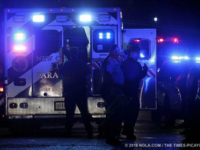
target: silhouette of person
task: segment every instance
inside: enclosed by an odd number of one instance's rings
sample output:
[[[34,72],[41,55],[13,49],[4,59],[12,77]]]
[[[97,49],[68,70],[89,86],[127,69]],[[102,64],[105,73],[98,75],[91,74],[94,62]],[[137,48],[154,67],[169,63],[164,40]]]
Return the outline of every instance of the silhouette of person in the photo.
[[[101,94],[104,99],[106,106],[106,118],[104,122],[104,126],[105,132],[106,142],[109,144],[119,144],[120,142],[117,137],[120,133],[121,125],[121,121],[122,108],[119,101],[122,96],[122,86],[124,81],[123,72],[121,69],[121,63],[118,59],[120,52],[119,46],[115,44],[110,46],[109,54],[104,60],[102,66],[103,81],[102,86]]]
[[[90,139],[93,135],[93,131],[92,133],[93,128],[90,122],[90,115],[88,111],[87,100],[87,77],[90,73],[90,69],[87,65],[86,62],[82,61],[78,58],[79,50],[75,47],[71,47],[69,50],[70,58],[68,62],[67,60],[60,70],[61,75],[63,75],[64,87],[65,102],[66,114],[66,128],[67,136],[71,136],[71,131],[73,126],[74,120],[74,116],[75,106],[77,105],[81,113],[84,125]]]
[[[140,48],[137,46],[132,46],[129,50],[129,54],[128,59],[123,62],[122,64],[122,68],[124,75],[124,82],[123,89],[124,97],[128,97],[129,100],[125,103],[124,108],[124,117],[123,115],[124,122],[124,126],[122,131],[122,135],[123,134],[127,136],[127,139],[136,139],[136,136],[134,135],[134,131],[133,129],[137,120],[138,115],[140,106],[139,103],[138,92],[139,84],[142,78],[143,78],[146,76],[148,68],[145,64],[143,68],[141,65],[137,60],[139,59],[140,55]]]

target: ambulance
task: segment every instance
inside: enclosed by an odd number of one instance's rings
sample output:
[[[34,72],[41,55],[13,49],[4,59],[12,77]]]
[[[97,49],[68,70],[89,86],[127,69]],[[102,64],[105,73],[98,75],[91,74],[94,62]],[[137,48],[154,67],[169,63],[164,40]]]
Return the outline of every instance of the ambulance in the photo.
[[[142,65],[146,64],[149,69],[147,75],[142,81],[140,87],[140,92],[139,96],[141,109],[156,109],[157,90],[156,81],[156,29],[123,29],[122,12],[119,8],[56,8],[34,9],[28,9],[6,8],[4,15],[4,55],[5,59],[4,82],[3,91],[5,95],[0,104],[5,110],[2,116],[11,122],[14,121],[27,120],[48,119],[52,120],[58,118],[65,119],[65,112],[63,90],[63,83],[62,78],[59,73],[59,69],[67,59],[62,53],[61,49],[73,46],[79,47],[80,53],[80,58],[85,61],[90,65],[91,71],[90,79],[88,87],[88,104],[89,112],[93,119],[105,118],[105,105],[100,93],[102,79],[101,72],[101,65],[103,61],[107,56],[109,52],[109,47],[113,44],[118,44],[122,51],[126,49],[128,42],[137,42],[141,49],[140,57],[139,61]],[[76,117],[80,116],[80,111],[76,107],[75,114]]]

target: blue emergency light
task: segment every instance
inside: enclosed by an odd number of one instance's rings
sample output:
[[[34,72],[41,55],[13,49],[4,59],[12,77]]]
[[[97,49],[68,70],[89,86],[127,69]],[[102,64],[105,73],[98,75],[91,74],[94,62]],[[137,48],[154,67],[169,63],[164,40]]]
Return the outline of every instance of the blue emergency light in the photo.
[[[103,33],[101,31],[99,34],[99,39],[103,39]]]
[[[111,33],[110,32],[102,33],[104,32],[99,32],[99,37],[98,35],[99,39],[105,39],[103,38],[107,39],[111,39]]]
[[[140,57],[143,58],[145,57],[143,53],[140,53]]]
[[[80,15],[79,21],[80,20],[82,22],[91,22],[92,18],[91,15]]]
[[[21,31],[17,31],[19,32],[14,33],[14,38],[15,42],[22,42],[26,39],[26,35],[25,32]]]
[[[33,15],[32,20],[34,22],[44,22],[45,18],[44,15]]]
[[[108,31],[106,34],[106,38],[109,39],[111,38],[111,35]]]

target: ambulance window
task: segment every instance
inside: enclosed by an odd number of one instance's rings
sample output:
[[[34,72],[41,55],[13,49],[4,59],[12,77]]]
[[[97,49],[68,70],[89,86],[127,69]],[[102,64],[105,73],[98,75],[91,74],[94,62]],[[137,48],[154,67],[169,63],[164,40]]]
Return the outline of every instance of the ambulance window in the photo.
[[[139,46],[140,48],[140,59],[144,60],[149,59],[151,54],[150,51],[150,41],[147,39],[135,38],[137,39],[133,38],[135,39],[131,39],[131,43],[135,43],[134,44]]]
[[[35,40],[35,50],[38,51],[45,51],[52,52],[54,53],[58,51],[60,47],[59,45],[62,45],[60,44],[61,40],[61,36],[58,31],[52,30],[41,30],[37,32],[36,31]]]
[[[93,34],[93,50],[96,52],[100,53],[105,52],[109,52],[109,49],[111,45],[115,44],[115,34],[113,30],[109,29],[98,29],[94,31]]]

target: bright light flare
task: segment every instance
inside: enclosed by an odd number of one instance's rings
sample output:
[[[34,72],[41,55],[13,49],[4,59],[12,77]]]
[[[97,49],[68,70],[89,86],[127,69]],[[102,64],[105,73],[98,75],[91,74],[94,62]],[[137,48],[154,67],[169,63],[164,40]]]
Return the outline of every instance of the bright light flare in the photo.
[[[79,18],[81,22],[90,22],[92,19],[91,15],[80,15],[80,18]]]
[[[140,53],[140,57],[143,58],[145,57],[144,54]]]
[[[111,38],[111,34],[109,33],[110,32],[106,33],[106,38],[109,39]]]
[[[158,20],[158,18],[156,17],[154,17],[154,21],[157,22]]]
[[[173,43],[179,43],[179,42],[178,38],[173,38]]]
[[[136,39],[133,41],[139,43],[141,41],[138,39]]]
[[[103,33],[99,33],[99,39],[103,39]]]
[[[0,92],[4,92],[4,88],[2,87],[0,87]]]
[[[14,47],[14,51],[17,52],[26,52],[26,47],[23,45],[15,45]]]
[[[17,41],[21,41],[25,40],[26,36],[24,33],[20,32],[14,34],[14,39]]]
[[[163,43],[164,41],[163,37],[162,39],[161,37],[159,40],[158,38],[158,43]]]
[[[44,22],[45,18],[44,20],[44,15],[34,15],[32,19],[34,23],[35,22]]]

